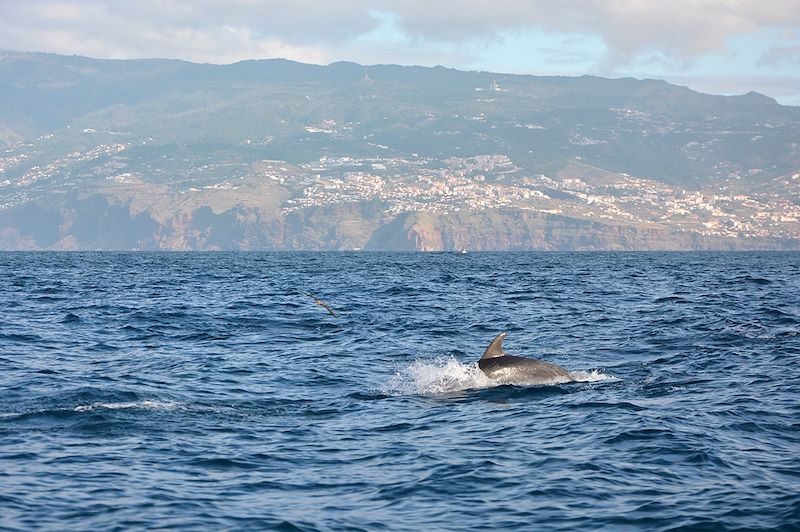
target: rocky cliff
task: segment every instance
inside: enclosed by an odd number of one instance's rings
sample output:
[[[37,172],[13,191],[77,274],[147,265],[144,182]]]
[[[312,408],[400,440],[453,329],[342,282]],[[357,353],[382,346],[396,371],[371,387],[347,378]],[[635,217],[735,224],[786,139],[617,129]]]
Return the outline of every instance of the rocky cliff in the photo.
[[[144,196],[154,198],[146,202],[142,194],[132,190],[126,195],[110,197],[97,193],[87,195],[69,194],[47,203],[32,203],[0,213],[0,249],[18,250],[355,250],[449,251],[540,250],[673,250],[700,249],[800,249],[800,242],[793,240],[711,238],[689,233],[678,233],[657,225],[621,225],[517,209],[505,209],[444,214],[411,212],[388,216],[376,201],[309,208],[282,215],[271,208],[285,194],[278,186],[251,191],[250,200],[233,202],[217,196],[173,197],[165,190],[158,196],[151,190]]]

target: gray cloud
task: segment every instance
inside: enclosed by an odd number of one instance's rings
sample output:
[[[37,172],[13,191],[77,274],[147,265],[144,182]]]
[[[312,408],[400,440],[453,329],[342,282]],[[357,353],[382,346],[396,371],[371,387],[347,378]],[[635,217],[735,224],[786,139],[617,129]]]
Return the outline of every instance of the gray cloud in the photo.
[[[800,65],[800,46],[794,45],[795,46],[774,47],[765,52],[756,64],[759,66],[768,67],[780,67],[785,65],[792,66]]]
[[[75,53],[101,57],[174,57],[197,61],[228,62],[247,58],[284,56],[302,60],[323,61],[328,59],[325,49],[375,29],[378,21],[355,0],[332,3],[319,3],[308,0],[297,0],[289,5],[284,2],[241,0],[226,2],[216,2],[209,0],[140,0],[136,2],[121,0],[31,0],[24,2],[0,0],[0,48]]]
[[[687,63],[698,55],[724,50],[727,38],[765,28],[784,27],[791,28],[800,26],[800,3],[796,0],[741,0],[733,2],[726,0],[618,0],[611,2],[604,0],[530,0],[526,2],[515,0],[440,0],[436,3],[425,0],[411,0],[397,3],[392,11],[399,17],[401,26],[410,33],[436,39],[460,40],[480,35],[490,35],[503,30],[534,28],[556,32],[586,32],[599,34],[607,44],[610,63],[625,63],[642,52],[655,51]]]
[[[176,57],[198,61],[227,62],[245,58],[280,56],[316,62],[343,59],[342,53],[373,56],[374,50],[356,51],[357,39],[375,30],[387,15],[410,42],[452,44],[502,38],[504,32],[532,29],[562,33],[592,33],[600,36],[607,45],[606,65],[624,65],[639,55],[656,53],[678,63],[688,64],[692,59],[703,54],[725,50],[727,38],[766,28],[800,28],[800,3],[796,0],[618,0],[611,2],[604,0],[418,0],[339,0],[332,2],[309,0],[230,0],[223,2],[208,0],[47,0],[0,0],[0,48],[50,51],[108,57]],[[388,48],[384,61],[401,61],[410,50],[400,45]]]

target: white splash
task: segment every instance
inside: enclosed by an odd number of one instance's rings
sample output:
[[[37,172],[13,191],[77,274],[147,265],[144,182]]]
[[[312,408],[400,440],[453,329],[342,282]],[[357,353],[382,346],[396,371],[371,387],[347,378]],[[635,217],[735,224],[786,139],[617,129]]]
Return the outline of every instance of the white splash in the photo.
[[[180,404],[173,402],[163,402],[147,400],[134,402],[102,403],[94,403],[90,405],[79,405],[74,408],[74,412],[85,412],[97,409],[107,409],[111,410],[124,409],[132,409],[136,408],[141,409],[167,409],[169,410],[177,408]]]
[[[399,370],[384,386],[382,392],[388,395],[431,395],[455,392],[475,388],[486,388],[498,385],[492,381],[478,368],[477,363],[465,364],[461,363],[452,356],[449,357],[439,357],[432,360],[417,360],[408,367]]]
[[[432,360],[417,360],[407,367],[397,371],[382,388],[381,392],[387,395],[433,395],[457,392],[469,389],[478,389],[495,387],[501,385],[488,378],[479,368],[476,362],[465,364],[451,357],[438,357]],[[575,377],[575,382],[592,382],[615,381],[619,379],[596,370],[571,372]],[[564,383],[555,381],[552,385]]]
[[[602,382],[619,381],[620,379],[616,377],[609,375],[603,373],[597,370],[592,370],[588,371],[573,371],[572,373],[575,378],[575,382]]]

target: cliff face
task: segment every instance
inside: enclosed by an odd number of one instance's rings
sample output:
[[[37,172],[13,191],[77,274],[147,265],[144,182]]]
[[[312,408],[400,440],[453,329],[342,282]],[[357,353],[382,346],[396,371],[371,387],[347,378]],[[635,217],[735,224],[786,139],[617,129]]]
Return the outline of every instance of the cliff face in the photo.
[[[68,195],[46,204],[29,204],[0,213],[0,249],[15,250],[330,250],[351,250],[355,249],[412,251],[587,250],[782,249],[800,249],[800,242],[792,240],[710,238],[688,233],[676,233],[656,225],[628,225],[598,222],[526,210],[513,209],[443,214],[416,212],[387,217],[378,201],[309,208],[282,215],[273,208],[283,195],[280,189],[260,190],[247,201],[238,203],[216,200],[210,205],[207,197],[184,198],[179,202],[164,195],[147,203],[137,194],[112,198],[96,193],[86,196]]]
[[[378,229],[367,244],[367,249],[440,251],[467,249],[471,251],[532,250],[555,251],[628,250],[746,249],[797,249],[798,243],[761,240],[713,239],[686,233],[675,233],[658,226],[643,226],[606,224],[563,216],[520,210],[502,210],[450,214],[437,216],[426,213],[405,213]]]

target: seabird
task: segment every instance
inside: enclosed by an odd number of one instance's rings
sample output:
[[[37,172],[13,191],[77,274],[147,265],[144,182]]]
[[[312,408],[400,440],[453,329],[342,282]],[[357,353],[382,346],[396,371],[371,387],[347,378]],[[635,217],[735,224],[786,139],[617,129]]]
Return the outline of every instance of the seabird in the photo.
[[[313,295],[309,293],[304,294],[314,299],[314,304],[315,304],[324,308],[335,318],[338,318],[337,314],[334,311],[327,303]]]

